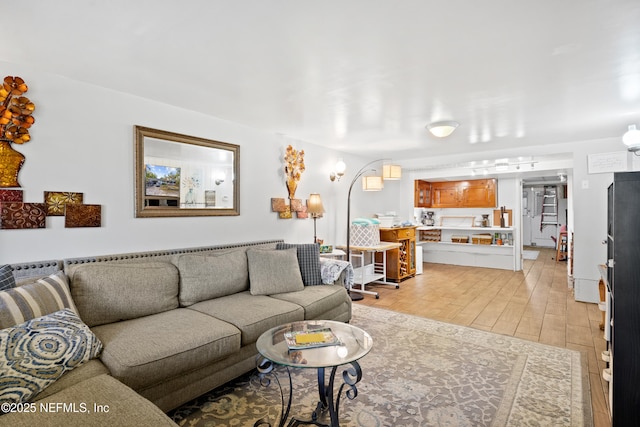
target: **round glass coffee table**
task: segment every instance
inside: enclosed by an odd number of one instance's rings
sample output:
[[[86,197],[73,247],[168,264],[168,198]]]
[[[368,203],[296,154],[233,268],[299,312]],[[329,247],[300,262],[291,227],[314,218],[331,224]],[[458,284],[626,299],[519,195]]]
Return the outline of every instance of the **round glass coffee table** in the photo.
[[[287,425],[313,424],[321,426],[327,426],[319,421],[321,415],[328,411],[330,418],[330,427],[339,426],[338,416],[340,397],[343,391],[350,400],[357,396],[356,384],[361,380],[362,372],[358,361],[371,350],[373,343],[371,336],[364,330],[346,323],[326,320],[314,320],[289,323],[275,327],[263,333],[255,344],[260,355],[257,368],[261,376],[271,373],[276,365],[285,366],[289,381],[289,399],[285,410],[284,403],[279,426],[283,427],[289,416],[292,401],[292,382],[289,368],[317,368],[319,403],[308,421],[292,418]],[[300,349],[290,349],[285,338],[286,334],[304,332],[313,333],[328,328],[338,339],[340,343],[320,347]],[[336,373],[342,365],[346,365],[341,377],[343,382],[335,395],[334,390]],[[327,368],[331,370],[327,378],[325,372]]]

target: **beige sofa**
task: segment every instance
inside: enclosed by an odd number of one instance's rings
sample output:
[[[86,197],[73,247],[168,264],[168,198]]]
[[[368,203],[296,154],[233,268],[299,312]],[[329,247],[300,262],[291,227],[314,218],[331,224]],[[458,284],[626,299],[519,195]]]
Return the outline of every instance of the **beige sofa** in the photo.
[[[301,259],[308,255],[309,245],[289,247],[278,240],[231,245],[72,259],[15,266],[14,272],[19,281],[25,281],[25,276],[49,274],[57,269],[65,272],[74,304],[81,319],[102,342],[103,350],[99,357],[69,372],[37,396],[37,400],[72,401],[81,395],[98,405],[109,405],[110,413],[82,419],[76,414],[56,414],[62,425],[89,425],[93,419],[99,425],[162,425],[162,414],[255,368],[257,352],[254,344],[261,333],[283,323],[308,319],[327,319],[348,322],[351,317],[351,302],[341,278],[337,284],[308,285],[309,268]],[[10,414],[0,416],[0,425],[33,425],[37,415],[53,420],[44,414]],[[148,420],[148,424],[130,420],[132,406],[136,408],[136,417]],[[122,399],[100,394],[100,390],[110,390]],[[315,274],[315,263],[310,270]],[[145,406],[145,400],[154,404]],[[148,411],[148,417],[139,415]]]

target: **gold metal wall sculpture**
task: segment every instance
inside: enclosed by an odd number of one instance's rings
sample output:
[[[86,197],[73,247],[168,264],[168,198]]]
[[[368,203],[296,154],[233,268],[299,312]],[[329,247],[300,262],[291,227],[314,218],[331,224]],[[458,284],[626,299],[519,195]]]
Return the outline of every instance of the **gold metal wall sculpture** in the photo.
[[[13,149],[12,144],[22,144],[30,141],[29,129],[35,121],[32,115],[36,105],[23,95],[29,89],[21,77],[6,76],[0,89],[0,188],[20,187],[18,180],[18,174],[25,160],[25,156]]]

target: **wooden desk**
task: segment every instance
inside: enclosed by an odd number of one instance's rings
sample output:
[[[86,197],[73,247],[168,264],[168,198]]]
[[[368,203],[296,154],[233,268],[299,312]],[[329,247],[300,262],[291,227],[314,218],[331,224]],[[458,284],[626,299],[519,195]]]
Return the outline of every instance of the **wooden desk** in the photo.
[[[365,285],[369,283],[375,283],[395,286],[396,290],[400,284],[386,281],[387,273],[386,266],[387,260],[386,251],[399,248],[401,244],[390,242],[380,242],[379,245],[365,247],[357,246],[350,246],[350,259],[358,259],[360,263],[359,267],[354,268],[354,285],[360,285],[360,288],[353,288],[349,291],[374,295],[378,299],[380,295],[376,292],[365,290]],[[371,262],[367,263],[366,255],[370,253]],[[346,246],[339,246],[340,249],[346,250]],[[377,253],[382,255],[378,257],[374,256]]]

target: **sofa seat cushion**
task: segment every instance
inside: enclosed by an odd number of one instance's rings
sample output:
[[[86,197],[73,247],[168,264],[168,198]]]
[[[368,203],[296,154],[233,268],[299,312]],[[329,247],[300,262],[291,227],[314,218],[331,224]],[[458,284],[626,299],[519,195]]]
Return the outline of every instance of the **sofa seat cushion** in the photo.
[[[109,374],[109,372],[105,365],[98,359],[92,359],[79,367],[67,372],[37,395],[33,401],[37,401],[59,392],[75,384],[96,376],[104,374]]]
[[[93,331],[101,340],[104,346],[101,360],[108,368],[113,376],[136,390],[158,383],[164,380],[198,368],[223,358],[239,350],[240,346],[240,331],[230,324],[190,309],[176,309],[152,315],[94,327]]]
[[[306,286],[302,291],[274,294],[269,298],[290,302],[303,307],[305,314],[305,320],[310,320],[317,319],[323,314],[339,306],[345,302],[350,303],[350,298],[345,288],[339,285],[320,285],[316,286]]]
[[[0,417],[0,423],[7,426],[18,427],[47,426],[80,426],[87,427],[120,426],[152,427],[177,425],[157,407],[134,391],[109,375],[103,374],[85,380],[37,402],[38,411],[12,412]],[[50,408],[45,410],[39,408]]]
[[[201,312],[232,324],[242,332],[242,346],[254,343],[262,333],[271,328],[289,322],[304,320],[304,311],[301,306],[282,300],[275,300],[267,296],[251,295],[248,291],[194,304],[189,309]]]

